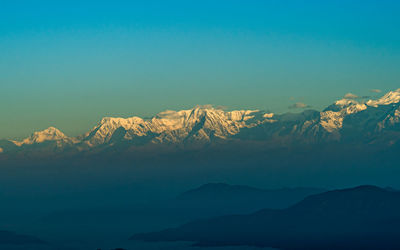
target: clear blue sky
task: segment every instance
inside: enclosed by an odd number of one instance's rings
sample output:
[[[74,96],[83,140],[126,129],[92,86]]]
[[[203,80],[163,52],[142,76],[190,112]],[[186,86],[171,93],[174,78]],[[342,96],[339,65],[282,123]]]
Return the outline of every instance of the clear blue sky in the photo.
[[[318,110],[349,92],[361,95],[370,95],[369,89],[382,89],[383,92],[399,88],[400,66],[400,1],[277,1],[223,1],[44,1],[12,1],[2,0],[0,7],[0,138],[21,138],[37,130],[54,125],[69,135],[76,135],[91,129],[102,116],[149,116],[166,109],[190,108],[198,104],[224,105],[230,108],[255,108],[284,113],[293,102],[303,102]]]

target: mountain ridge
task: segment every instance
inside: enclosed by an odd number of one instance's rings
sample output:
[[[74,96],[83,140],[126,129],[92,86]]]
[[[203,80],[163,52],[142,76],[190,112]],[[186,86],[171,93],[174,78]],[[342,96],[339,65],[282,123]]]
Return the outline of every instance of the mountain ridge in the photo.
[[[300,113],[290,113],[278,114],[257,110],[239,110],[227,111],[209,106],[197,106],[191,109],[178,111],[168,110],[161,112],[150,118],[146,119],[135,116],[127,118],[111,117],[103,117],[98,124],[85,134],[75,137],[69,137],[54,127],[50,127],[42,131],[36,132],[29,137],[21,141],[5,140],[0,144],[0,154],[26,148],[33,149],[40,144],[57,151],[61,151],[65,148],[73,148],[77,151],[89,151],[94,148],[120,147],[127,148],[131,146],[156,145],[206,145],[212,143],[222,143],[234,141],[263,141],[284,144],[296,142],[306,143],[337,142],[351,138],[361,138],[364,143],[384,143],[391,145],[400,140],[400,89],[386,93],[381,98],[362,101],[352,96],[338,100],[320,112],[315,110],[305,110]],[[390,130],[392,137],[390,141],[378,140],[382,133]],[[355,131],[360,127],[362,131]]]

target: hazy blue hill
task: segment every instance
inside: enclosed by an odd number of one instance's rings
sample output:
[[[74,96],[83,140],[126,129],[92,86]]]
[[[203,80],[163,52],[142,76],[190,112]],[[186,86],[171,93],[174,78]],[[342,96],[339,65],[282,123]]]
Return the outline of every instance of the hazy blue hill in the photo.
[[[251,212],[267,207],[272,208],[285,208],[301,200],[309,195],[323,192],[325,189],[311,188],[288,188],[265,190],[247,186],[235,185],[231,185],[223,183],[209,183],[182,193],[175,197],[169,198],[162,198],[146,202],[134,201],[129,205],[115,207],[110,204],[106,207],[92,207],[80,210],[76,209],[57,211],[48,214],[41,219],[46,222],[55,222],[60,223],[78,220],[82,222],[87,221],[97,221],[100,219],[104,221],[127,218],[134,220],[133,218],[147,216],[156,218],[163,217],[167,217],[170,219],[183,220],[200,218],[234,213]]]
[[[286,209],[277,210],[265,209],[251,214],[226,216],[192,222],[180,227],[159,232],[133,235],[132,239],[150,241],[193,241],[201,245],[247,245],[266,246],[287,249],[398,249],[400,245],[400,193],[372,186],[360,186],[355,188],[331,191],[307,197],[302,201]]]
[[[77,209],[54,211],[42,217],[40,222],[50,225],[57,225],[57,227],[74,227],[77,225],[84,225],[88,227],[93,227],[93,230],[99,230],[98,223],[101,223],[101,227],[117,227],[122,230],[127,229],[128,235],[132,233],[132,229],[136,232],[151,230],[159,230],[163,228],[174,226],[196,219],[240,213],[249,213],[254,212],[266,207],[277,208],[285,208],[301,200],[308,195],[323,192],[323,189],[311,188],[288,188],[272,190],[267,190],[246,186],[232,185],[221,183],[209,183],[194,189],[189,190],[181,194],[176,197],[145,202],[138,202],[134,204],[122,206],[94,207]]]
[[[13,232],[5,231],[0,231],[0,249],[4,249],[2,247],[2,245],[19,245],[38,244],[45,244],[45,242],[35,237],[26,235],[20,235]]]
[[[179,196],[179,199],[185,200],[186,199],[210,198],[219,198],[226,195],[231,196],[243,195],[256,194],[262,194],[265,192],[264,190],[252,187],[239,185],[231,185],[223,183],[209,183],[201,186],[197,188],[185,192]]]
[[[309,195],[320,193],[327,191],[323,189],[302,187],[296,188],[269,189],[262,189],[241,185],[231,185],[223,183],[209,183],[188,191],[178,196],[181,205],[189,205],[190,204],[197,207],[204,207],[204,209],[211,207],[224,207],[232,213],[237,213],[243,210],[253,210],[257,208],[285,208],[296,203]]]

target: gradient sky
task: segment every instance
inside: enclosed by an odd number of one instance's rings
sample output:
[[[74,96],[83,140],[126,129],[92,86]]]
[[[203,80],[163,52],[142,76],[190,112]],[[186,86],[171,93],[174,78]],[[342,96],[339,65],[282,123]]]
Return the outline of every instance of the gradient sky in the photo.
[[[190,108],[198,104],[224,105],[230,109],[253,108],[285,113],[294,102],[303,102],[319,110],[349,92],[361,95],[371,95],[370,89],[390,90],[399,88],[400,66],[400,1],[271,1],[204,0],[200,1],[13,1],[2,0],[0,7],[0,138],[19,138],[27,136],[34,131],[54,126],[72,136],[85,132],[92,127],[104,116],[149,116],[166,109]]]

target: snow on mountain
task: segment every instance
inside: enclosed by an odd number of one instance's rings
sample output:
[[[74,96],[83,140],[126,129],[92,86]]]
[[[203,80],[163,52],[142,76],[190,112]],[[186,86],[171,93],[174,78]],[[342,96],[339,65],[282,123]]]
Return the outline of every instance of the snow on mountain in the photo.
[[[331,133],[338,133],[341,137],[345,136],[349,138],[373,137],[380,136],[376,133],[380,133],[385,130],[397,129],[400,122],[400,89],[389,92],[382,97],[375,100],[369,100],[365,102],[360,101],[353,98],[345,98],[337,101],[322,112],[320,124],[326,130]]]
[[[334,104],[330,106],[321,113],[321,119],[320,123],[323,128],[327,131],[331,133],[337,131],[342,128],[343,124],[343,120],[347,115],[355,113],[367,109],[367,106],[363,103],[361,103],[353,99],[344,98],[335,102]]]
[[[376,107],[378,107],[378,105],[387,105],[400,102],[400,88],[394,91],[391,91],[384,95],[384,96],[377,100],[370,100],[365,103],[369,106]]]
[[[56,142],[58,146],[62,146],[62,144],[67,143],[76,143],[77,141],[76,139],[67,137],[66,135],[59,130],[53,127],[50,127],[42,131],[36,132],[35,132],[29,137],[21,141],[13,141],[14,144],[18,146],[37,144],[50,141],[52,142]]]
[[[273,144],[297,142],[312,143],[339,141],[344,138],[355,140],[362,138],[377,138],[382,131],[400,131],[400,89],[393,91],[389,92],[379,99],[363,101],[354,95],[347,95],[342,99],[338,100],[321,112],[313,110],[307,110],[301,113],[274,114],[255,110],[241,110],[227,111],[209,106],[198,106],[191,109],[178,111],[168,110],[159,113],[152,118],[146,119],[134,116],[129,118],[104,117],[92,130],[81,136],[73,138],[67,136],[57,129],[52,127],[36,133],[20,142],[4,140],[0,142],[0,152],[8,152],[15,147],[43,144],[58,148],[66,146],[74,146],[79,150],[84,150],[99,146],[116,145],[144,145],[149,143],[158,144],[201,144],[220,141],[233,140],[262,140]]]
[[[146,135],[149,130],[145,121],[139,117],[123,118],[117,118],[107,117],[102,119],[98,125],[86,134],[84,136],[84,140],[89,146],[93,146],[103,144],[110,141],[116,131],[121,128],[131,131],[133,133],[132,135],[142,136]],[[130,139],[127,134],[124,139]]]
[[[386,109],[381,108],[382,111],[385,111],[383,112],[378,112],[379,114],[378,120],[376,123],[375,131],[380,132],[384,131],[385,130],[391,130],[395,129],[395,130],[400,128],[400,103],[392,103],[394,104],[384,106],[385,108]]]
[[[84,136],[84,141],[90,146],[95,146],[100,144],[109,143],[118,129],[123,133],[122,139],[127,140],[133,140],[133,138],[153,136],[152,143],[176,143],[191,139],[197,141],[209,141],[213,138],[218,138],[225,139],[230,136],[236,134],[242,127],[253,126],[257,124],[256,114],[258,117],[261,111],[255,110],[239,110],[227,112],[207,106],[200,106],[189,110],[174,111],[170,110],[164,111],[149,119],[145,120],[139,117],[123,118],[103,118],[100,123]]]

